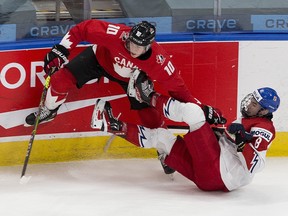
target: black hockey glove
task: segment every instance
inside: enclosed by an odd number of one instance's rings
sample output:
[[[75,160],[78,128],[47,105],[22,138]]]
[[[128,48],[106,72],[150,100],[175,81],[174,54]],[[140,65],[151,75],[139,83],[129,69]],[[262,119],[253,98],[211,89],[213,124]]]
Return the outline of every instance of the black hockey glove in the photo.
[[[217,108],[213,108],[212,106],[205,105],[201,107],[204,112],[206,120],[210,125],[215,124],[213,125],[224,124],[227,122],[226,117],[225,119],[222,115],[222,112],[218,109]]]
[[[245,129],[243,125],[239,123],[232,123],[228,126],[227,130],[230,134],[234,135],[233,138],[230,135],[230,140],[231,140],[236,144],[238,153],[239,152],[242,152],[244,148],[246,143],[251,140],[252,140],[253,136],[253,135],[245,131]]]
[[[53,46],[50,52],[47,53],[44,59],[44,70],[47,74],[52,67],[54,67],[58,69],[54,71],[56,71],[60,68],[63,63],[68,63],[69,50],[67,49],[63,46],[59,44],[54,46]]]
[[[137,79],[135,84],[136,94],[139,94],[143,102],[147,103],[149,106],[151,102],[151,100],[153,93],[155,93],[154,89],[154,85],[153,83],[144,72],[140,72],[140,73]]]

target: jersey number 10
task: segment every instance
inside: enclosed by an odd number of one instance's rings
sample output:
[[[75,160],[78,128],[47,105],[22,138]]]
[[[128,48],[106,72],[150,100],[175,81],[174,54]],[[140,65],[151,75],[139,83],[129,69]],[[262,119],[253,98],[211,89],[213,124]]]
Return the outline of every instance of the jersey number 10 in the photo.
[[[175,69],[172,63],[169,61],[165,67],[164,66],[164,70],[168,73],[169,76],[173,74],[175,70]]]
[[[120,28],[120,27],[115,25],[109,24],[107,30],[107,32],[105,33],[109,34],[116,35],[118,31]]]

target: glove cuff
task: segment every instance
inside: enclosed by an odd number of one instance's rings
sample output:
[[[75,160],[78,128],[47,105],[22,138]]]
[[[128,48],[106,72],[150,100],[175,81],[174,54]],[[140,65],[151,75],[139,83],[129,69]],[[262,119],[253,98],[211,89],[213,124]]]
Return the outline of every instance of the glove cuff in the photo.
[[[64,55],[67,57],[71,54],[70,53],[68,49],[62,45],[60,44],[56,44],[58,45],[54,45],[52,48],[52,50],[55,48],[59,51]]]

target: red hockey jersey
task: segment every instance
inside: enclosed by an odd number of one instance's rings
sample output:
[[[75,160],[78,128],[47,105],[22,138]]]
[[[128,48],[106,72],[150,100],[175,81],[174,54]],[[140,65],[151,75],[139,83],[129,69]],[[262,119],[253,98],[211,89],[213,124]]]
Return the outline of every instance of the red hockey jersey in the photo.
[[[132,69],[137,68],[145,71],[150,78],[160,84],[162,88],[167,90],[170,95],[176,99],[183,102],[197,102],[193,96],[192,96],[180,75],[180,71],[174,65],[171,58],[161,46],[154,41],[152,44],[152,54],[148,59],[142,60],[138,58],[133,58],[125,47],[125,41],[129,35],[130,27],[120,24],[115,24],[97,20],[87,20],[73,27],[63,38],[60,43],[68,49],[71,50],[77,46],[81,42],[88,42],[94,45],[96,57],[101,66],[112,76],[120,80],[128,82],[131,75]]]

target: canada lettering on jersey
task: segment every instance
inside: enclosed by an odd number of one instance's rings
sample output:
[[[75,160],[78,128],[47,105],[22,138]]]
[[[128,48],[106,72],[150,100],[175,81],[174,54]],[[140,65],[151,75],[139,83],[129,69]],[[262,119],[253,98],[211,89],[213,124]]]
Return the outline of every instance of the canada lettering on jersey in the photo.
[[[122,66],[129,68],[135,68],[135,64],[134,66],[133,62],[130,61],[125,58],[117,57],[117,55],[114,59],[116,63],[117,63]]]
[[[264,139],[268,142],[271,142],[273,134],[269,131],[265,129],[257,127],[253,127],[252,126],[251,131],[250,133],[254,136],[253,137],[257,136],[255,137],[260,137]]]
[[[67,43],[69,38],[70,44],[72,41],[71,49],[74,49],[76,45],[83,41],[85,41],[98,46],[102,46],[102,49],[96,49],[95,53],[100,65],[112,76],[123,81],[128,81],[132,71],[135,68],[143,70],[154,80],[157,81],[161,80],[161,86],[169,90],[169,94],[173,95],[174,98],[181,101],[194,101],[194,100],[190,92],[188,91],[183,79],[180,75],[180,71],[176,68],[170,59],[170,57],[156,42],[152,44],[153,51],[151,55],[152,58],[145,59],[145,61],[140,61],[130,56],[125,46],[125,40],[129,34],[131,27],[128,27],[121,24],[114,24],[99,20],[93,19],[89,20],[86,20],[76,25],[78,27],[71,28],[67,36],[62,39]],[[66,44],[61,44],[66,47]]]
[[[113,64],[115,72],[121,76],[122,77],[124,77],[129,78],[131,74],[132,70],[133,69],[137,69],[139,68],[130,61],[125,58],[119,57],[115,56],[117,57],[114,57],[115,64]]]

